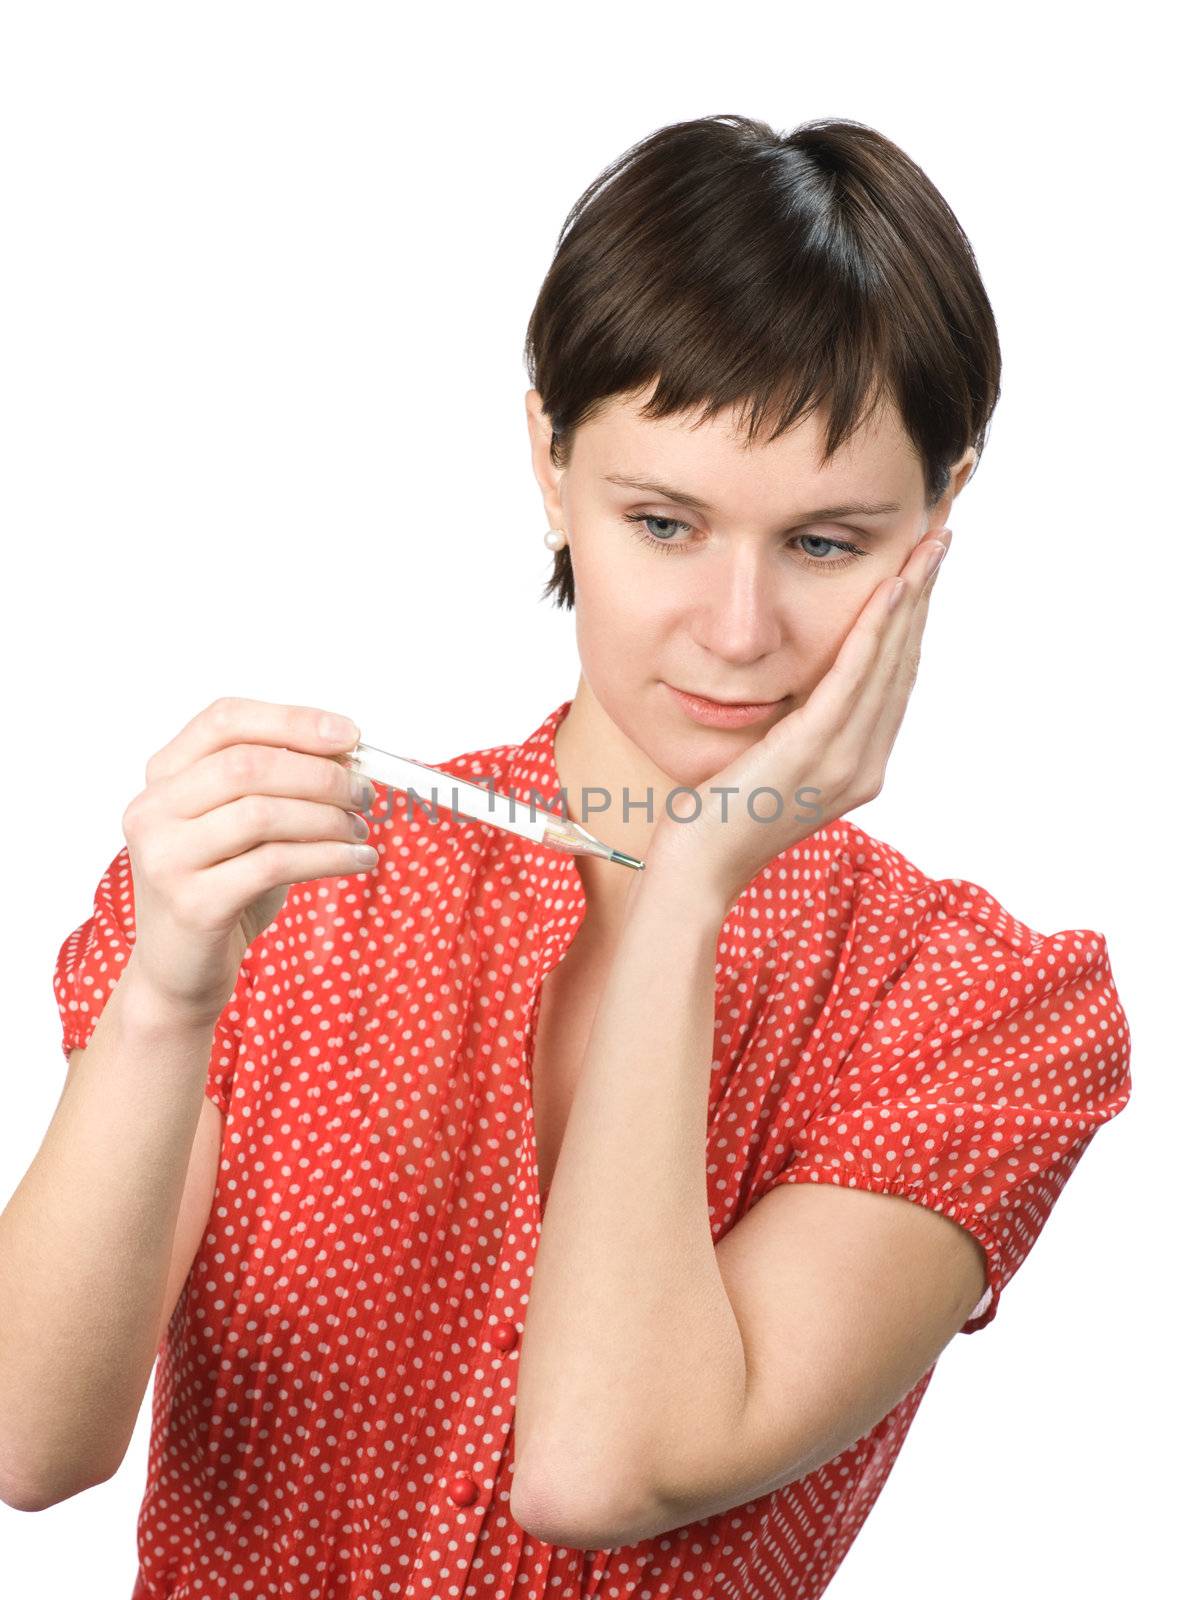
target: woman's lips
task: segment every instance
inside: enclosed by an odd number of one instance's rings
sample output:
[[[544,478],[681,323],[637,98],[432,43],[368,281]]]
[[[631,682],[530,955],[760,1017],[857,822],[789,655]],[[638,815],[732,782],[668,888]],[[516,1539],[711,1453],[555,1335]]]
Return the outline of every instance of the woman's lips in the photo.
[[[669,690],[683,710],[694,720],[703,725],[734,728],[757,722],[766,718],[783,703],[781,699],[769,702],[745,703],[736,704],[720,702],[689,693],[666,683]]]

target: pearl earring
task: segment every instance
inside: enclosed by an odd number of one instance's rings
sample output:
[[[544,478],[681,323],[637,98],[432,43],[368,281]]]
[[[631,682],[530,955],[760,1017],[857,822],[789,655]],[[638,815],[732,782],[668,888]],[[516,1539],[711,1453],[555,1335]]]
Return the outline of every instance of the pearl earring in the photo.
[[[564,547],[566,543],[566,535],[564,530],[551,528],[544,534],[544,542],[549,549],[555,551]]]

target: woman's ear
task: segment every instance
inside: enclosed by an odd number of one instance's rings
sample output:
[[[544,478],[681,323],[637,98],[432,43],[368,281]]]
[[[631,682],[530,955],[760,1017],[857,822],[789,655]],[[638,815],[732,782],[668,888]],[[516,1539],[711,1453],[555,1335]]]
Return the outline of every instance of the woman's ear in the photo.
[[[947,493],[951,505],[970,478],[977,461],[977,450],[971,445],[951,470],[950,484]]]
[[[955,500],[967,482],[977,461],[977,450],[972,446],[967,449],[950,470],[949,482],[944,493],[929,513],[928,529],[919,533],[913,542],[913,548],[931,532],[944,528]]]
[[[551,437],[551,426],[543,409],[542,399],[537,390],[530,388],[525,395],[525,402],[527,422],[532,443],[536,445],[538,433],[546,433],[549,441]]]
[[[551,422],[544,411],[541,395],[534,389],[529,389],[525,397],[526,413],[531,445],[533,471],[540,487],[549,527],[562,527],[563,509],[560,497],[560,485],[564,472],[553,465],[550,452],[552,437]]]

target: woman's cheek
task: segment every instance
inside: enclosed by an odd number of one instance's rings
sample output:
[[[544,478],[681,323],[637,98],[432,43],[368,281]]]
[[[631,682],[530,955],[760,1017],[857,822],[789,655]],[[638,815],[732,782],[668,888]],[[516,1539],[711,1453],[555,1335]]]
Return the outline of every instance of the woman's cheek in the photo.
[[[807,694],[814,689],[833,665],[845,639],[854,625],[870,593],[869,588],[863,596],[849,604],[845,597],[837,604],[832,598],[824,603],[816,601],[799,622],[792,639],[793,653],[801,666],[800,693]]]

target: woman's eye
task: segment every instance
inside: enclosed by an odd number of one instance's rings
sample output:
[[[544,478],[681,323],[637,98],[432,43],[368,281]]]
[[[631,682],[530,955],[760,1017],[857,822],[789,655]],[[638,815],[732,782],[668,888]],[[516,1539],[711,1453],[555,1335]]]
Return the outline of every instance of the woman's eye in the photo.
[[[821,536],[801,535],[798,541],[803,544],[807,542],[825,547],[829,550],[837,550],[849,552],[842,560],[836,560],[825,556],[811,555],[810,558],[814,564],[830,567],[840,568],[845,566],[865,552],[850,542],[835,540]]]
[[[666,537],[653,535],[647,529],[647,524],[661,524],[663,528],[676,529],[688,529],[689,525],[677,520],[638,513],[639,514],[627,514],[626,521],[639,527],[638,537],[645,543],[661,550],[681,548]]]
[[[867,552],[852,543],[822,536],[796,535],[790,542],[800,547],[807,565],[835,570],[844,568]],[[637,537],[648,546],[666,554],[688,549],[687,541],[673,537],[673,532],[661,530],[691,530],[691,526],[679,520],[640,513],[626,514],[625,520],[636,527]],[[830,556],[829,551],[845,552],[840,560]],[[817,553],[802,546],[821,546],[821,552]],[[659,533],[651,533],[648,527],[653,524],[659,527]]]

